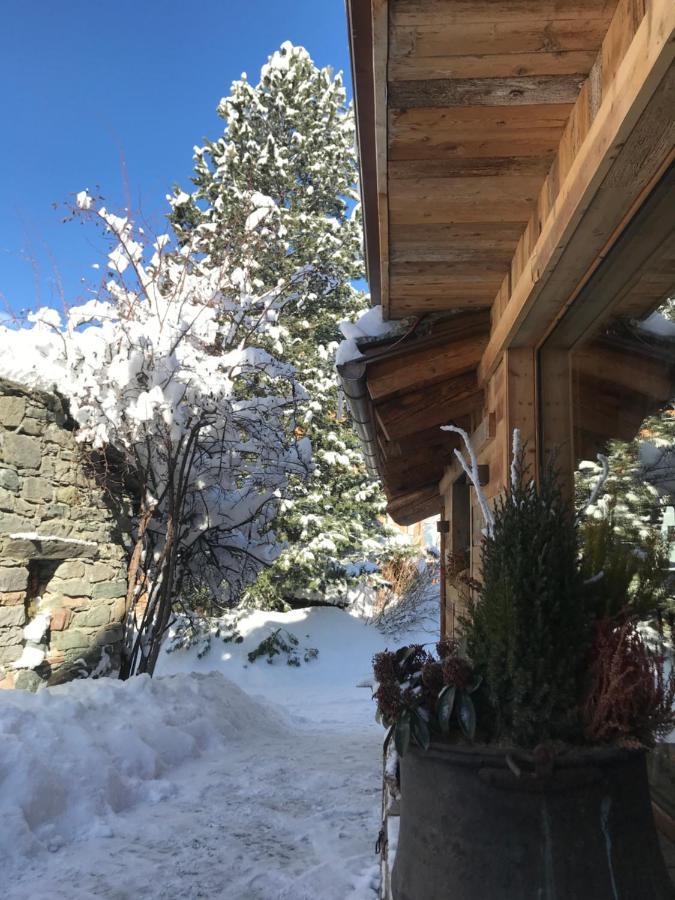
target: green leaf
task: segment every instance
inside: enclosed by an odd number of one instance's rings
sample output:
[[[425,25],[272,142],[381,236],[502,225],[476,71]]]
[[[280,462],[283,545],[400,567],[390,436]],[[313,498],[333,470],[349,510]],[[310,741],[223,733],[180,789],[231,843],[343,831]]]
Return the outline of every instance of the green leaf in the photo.
[[[416,742],[422,749],[427,750],[430,744],[430,734],[429,727],[425,719],[416,711],[413,715],[412,720],[412,733]]]
[[[395,737],[395,746],[399,756],[403,756],[407,750],[410,742],[411,730],[409,714],[404,712],[395,725],[394,739]]]
[[[382,724],[382,715],[380,710],[378,706],[375,715],[375,720],[378,724]]]
[[[472,684],[467,690],[468,694],[473,694],[481,685],[483,681],[483,677],[481,675],[477,675],[474,680]]]
[[[458,699],[457,718],[461,729],[465,736],[472,742],[475,736],[476,720],[475,708],[470,696],[466,691],[461,691]]]
[[[404,672],[405,666],[408,660],[413,654],[417,648],[413,645],[399,648],[395,656],[397,666],[400,672]]]
[[[437,716],[441,732],[445,735],[449,735],[449,726],[455,702],[456,692],[456,687],[453,685],[448,685],[440,691],[437,706]]]

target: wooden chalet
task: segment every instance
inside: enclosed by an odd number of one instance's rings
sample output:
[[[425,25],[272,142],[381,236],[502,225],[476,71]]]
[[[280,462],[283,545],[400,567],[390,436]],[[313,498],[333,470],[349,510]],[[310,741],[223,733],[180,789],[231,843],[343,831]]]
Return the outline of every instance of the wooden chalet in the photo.
[[[402,320],[396,337],[361,343],[362,358],[343,364],[340,373],[370,466],[383,482],[392,518],[403,525],[440,513],[445,555],[475,569],[482,522],[453,451],[459,441],[438,427],[452,422],[470,431],[489,498],[501,492],[508,476],[512,430],[519,427],[535,471],[555,448],[568,495],[579,459],[594,458],[610,438],[632,438],[646,415],[662,407],[675,393],[674,344],[640,324],[675,290],[675,0],[348,0],[369,283],[374,304],[382,304],[384,319]]]

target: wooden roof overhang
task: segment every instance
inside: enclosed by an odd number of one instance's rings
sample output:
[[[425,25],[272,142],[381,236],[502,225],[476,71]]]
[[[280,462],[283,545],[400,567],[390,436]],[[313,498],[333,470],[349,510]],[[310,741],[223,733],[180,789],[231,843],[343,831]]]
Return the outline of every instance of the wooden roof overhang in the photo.
[[[401,336],[368,342],[360,347],[363,356],[338,367],[340,379],[364,450],[370,473],[382,479],[388,502],[387,511],[398,524],[406,525],[439,511],[438,484],[458,442],[456,435],[441,431],[440,426],[451,423],[470,429],[471,414],[479,411],[483,402],[483,393],[477,382],[477,368],[489,337],[489,313],[480,311],[459,314],[434,324],[432,332],[420,338],[412,328]]]
[[[675,289],[675,175],[673,168],[675,133],[675,4],[670,0],[348,0],[369,280],[372,298],[390,319],[437,314],[490,316],[474,375],[476,392],[484,391],[507,349],[577,348],[618,316],[644,317]],[[370,396],[372,424],[377,433],[378,467],[391,500],[418,518],[433,502],[418,499],[416,511],[399,490],[420,491],[421,475],[407,470],[398,482],[385,460],[384,440],[396,443],[398,420],[415,421],[405,398],[430,389],[421,383],[386,400]],[[461,419],[462,383],[453,397],[450,387],[443,394],[445,409]],[[410,356],[398,352],[387,365],[390,379],[410,369]],[[418,435],[406,434],[408,457],[418,452],[425,441],[422,415]],[[366,386],[379,367],[366,362]],[[590,433],[588,447],[600,439]]]
[[[361,350],[363,357],[339,366],[340,378],[366,454],[370,473],[382,480],[388,500],[387,511],[398,524],[408,525],[439,512],[439,485],[446,467],[452,462],[454,449],[461,446],[456,434],[441,431],[440,425],[452,423],[470,432],[472,419],[480,415],[484,398],[478,382],[478,366],[489,337],[489,317],[485,313],[461,313],[437,325],[429,335],[419,338],[413,335],[369,341]],[[642,332],[628,322],[623,322],[592,340],[575,355],[574,390],[577,411],[577,451],[580,458],[593,458],[611,438],[632,439],[646,416],[667,403],[675,393],[675,339]]]

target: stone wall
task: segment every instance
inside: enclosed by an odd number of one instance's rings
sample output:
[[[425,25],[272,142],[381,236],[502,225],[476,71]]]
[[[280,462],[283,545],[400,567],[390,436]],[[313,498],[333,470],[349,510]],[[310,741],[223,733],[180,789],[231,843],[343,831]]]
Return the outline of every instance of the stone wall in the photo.
[[[42,683],[52,684],[119,665],[126,586],[126,564],[128,541],[128,501],[120,494],[114,496],[101,486],[83,449],[76,443],[61,401],[56,395],[29,390],[18,384],[0,379],[0,687],[36,690]]]

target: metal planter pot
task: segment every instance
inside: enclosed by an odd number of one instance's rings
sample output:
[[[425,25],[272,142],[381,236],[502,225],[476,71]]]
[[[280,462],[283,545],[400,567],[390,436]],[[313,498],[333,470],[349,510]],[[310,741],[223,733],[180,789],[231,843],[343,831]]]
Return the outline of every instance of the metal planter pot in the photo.
[[[580,750],[555,759],[555,766],[546,776],[524,771],[518,775],[508,766],[506,752],[483,747],[463,748],[437,743],[425,752],[412,746],[401,761],[401,818],[399,844],[392,876],[394,900],[658,900],[675,897],[659,847],[652,815],[644,752],[621,750]]]

